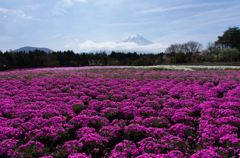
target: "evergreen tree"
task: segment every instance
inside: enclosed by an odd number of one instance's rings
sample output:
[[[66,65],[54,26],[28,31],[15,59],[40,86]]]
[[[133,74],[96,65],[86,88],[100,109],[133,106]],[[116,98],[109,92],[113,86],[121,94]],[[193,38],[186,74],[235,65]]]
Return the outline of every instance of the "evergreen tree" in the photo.
[[[223,32],[225,33],[221,36],[218,36],[218,40],[214,43],[221,49],[230,48],[238,48],[240,44],[240,29],[237,27],[232,27],[234,28],[229,27],[229,29]]]

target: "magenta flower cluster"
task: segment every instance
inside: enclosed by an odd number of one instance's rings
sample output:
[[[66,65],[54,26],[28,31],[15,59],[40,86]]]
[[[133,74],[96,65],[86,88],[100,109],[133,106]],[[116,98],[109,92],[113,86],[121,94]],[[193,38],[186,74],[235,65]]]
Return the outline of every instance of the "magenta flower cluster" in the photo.
[[[156,158],[168,157],[189,158],[212,157],[240,157],[240,71],[219,71],[215,70],[190,72],[178,71],[171,71],[123,70],[103,70],[93,71],[89,70],[77,71],[58,71],[30,70],[28,71],[12,71],[0,73],[0,157],[17,157],[25,158],[30,157],[55,158],[70,157],[68,158],[94,157],[112,158],[123,157],[130,158],[134,157],[141,158],[151,157]],[[120,78],[113,78],[119,73]]]

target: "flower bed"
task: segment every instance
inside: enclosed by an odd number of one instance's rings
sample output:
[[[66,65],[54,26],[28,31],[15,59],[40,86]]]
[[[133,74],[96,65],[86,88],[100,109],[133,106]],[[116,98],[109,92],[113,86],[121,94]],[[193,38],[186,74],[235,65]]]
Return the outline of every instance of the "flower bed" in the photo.
[[[47,158],[102,157],[106,158],[125,157],[136,157],[140,158],[149,157],[184,157],[188,158],[213,157],[240,157],[240,151],[240,70],[212,70],[188,72],[182,71],[126,70],[110,70],[84,70],[80,71],[72,70],[65,71],[37,70],[0,72],[0,157],[14,157],[18,158],[42,157]],[[114,77],[117,72],[119,78]]]

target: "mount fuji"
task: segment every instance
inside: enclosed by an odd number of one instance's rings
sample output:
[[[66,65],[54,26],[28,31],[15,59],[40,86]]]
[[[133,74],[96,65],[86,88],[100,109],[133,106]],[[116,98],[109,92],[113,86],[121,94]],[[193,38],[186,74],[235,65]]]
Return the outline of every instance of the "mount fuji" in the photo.
[[[133,42],[138,44],[139,45],[147,45],[152,44],[154,43],[150,41],[141,36],[141,35],[136,34],[134,35],[130,35],[122,39],[120,42]]]
[[[133,45],[132,47],[128,45],[123,45],[122,47],[121,43],[128,43],[132,42],[137,44],[139,46],[144,46],[152,44],[154,44],[154,43],[146,39],[142,36],[138,34],[134,34],[136,35],[130,35],[124,38],[120,41],[115,43],[113,42],[111,42],[115,44],[113,44],[113,48],[108,49],[108,48],[101,49],[101,48],[89,51],[87,52],[90,53],[102,51],[104,50],[107,54],[109,54],[113,51],[118,52],[126,52],[124,53],[132,52],[145,53],[149,53],[149,51],[144,50],[141,48],[137,48],[136,45]]]

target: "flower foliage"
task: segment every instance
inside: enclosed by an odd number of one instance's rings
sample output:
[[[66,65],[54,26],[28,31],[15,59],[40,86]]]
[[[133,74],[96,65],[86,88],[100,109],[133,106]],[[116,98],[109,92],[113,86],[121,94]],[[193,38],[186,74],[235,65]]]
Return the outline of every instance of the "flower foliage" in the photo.
[[[239,71],[233,70],[179,71],[161,71],[132,69],[108,70],[59,70],[55,71],[49,70],[30,70],[17,70],[0,73],[0,157],[10,157],[23,158],[40,157],[45,158],[84,157],[95,158],[100,157],[109,158],[126,157],[151,158],[174,157],[194,158],[207,157],[240,157],[240,75]]]

